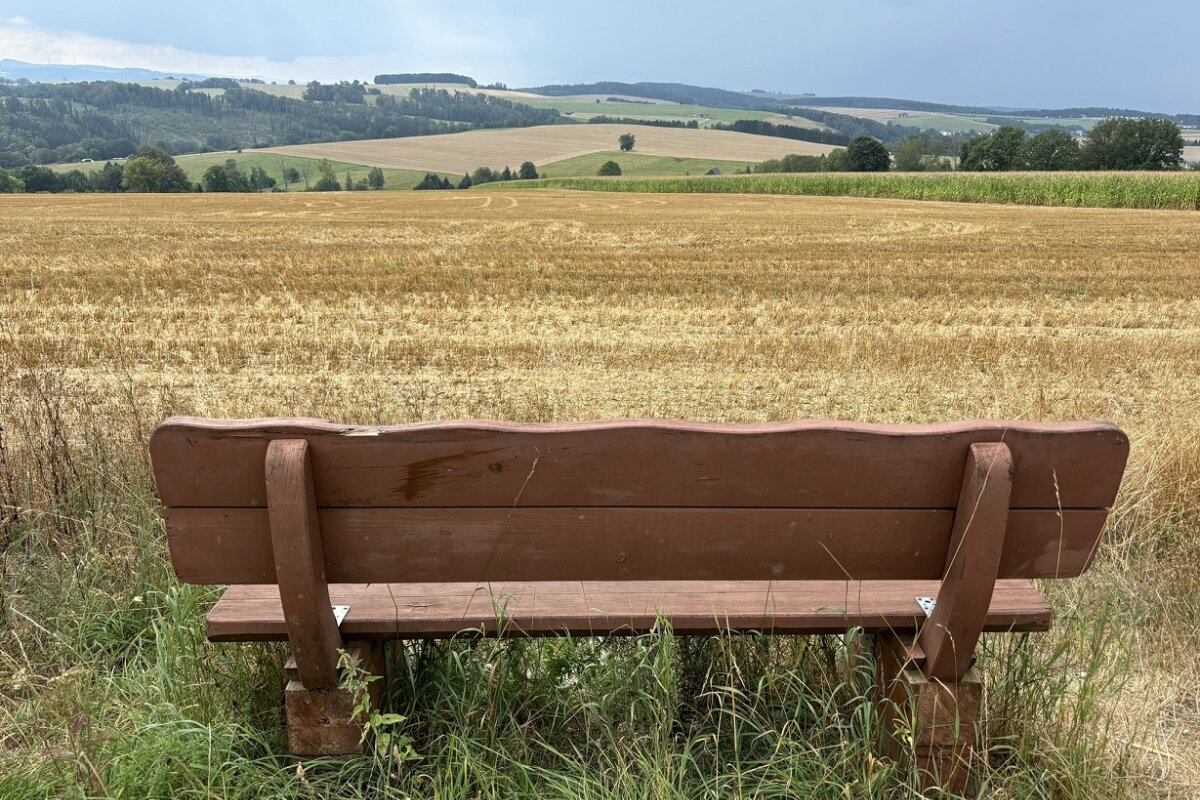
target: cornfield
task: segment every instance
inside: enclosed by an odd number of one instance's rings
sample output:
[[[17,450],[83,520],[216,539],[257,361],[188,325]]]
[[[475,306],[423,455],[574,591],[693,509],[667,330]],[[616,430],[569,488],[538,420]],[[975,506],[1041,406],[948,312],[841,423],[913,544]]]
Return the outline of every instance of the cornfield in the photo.
[[[804,173],[650,178],[554,178],[512,184],[511,188],[569,189],[591,191],[648,193],[720,193],[834,196],[1049,206],[1140,209],[1200,210],[1200,173],[1079,173]]]

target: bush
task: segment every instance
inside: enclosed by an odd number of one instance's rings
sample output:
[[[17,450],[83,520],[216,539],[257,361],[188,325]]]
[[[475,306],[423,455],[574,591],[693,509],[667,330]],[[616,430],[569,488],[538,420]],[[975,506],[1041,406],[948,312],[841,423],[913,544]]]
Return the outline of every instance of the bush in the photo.
[[[598,176],[618,176],[622,175],[622,170],[619,164],[612,160],[610,160],[603,163],[598,170]]]
[[[449,180],[431,172],[425,174],[424,179],[413,188],[416,190],[446,190],[454,188]]]

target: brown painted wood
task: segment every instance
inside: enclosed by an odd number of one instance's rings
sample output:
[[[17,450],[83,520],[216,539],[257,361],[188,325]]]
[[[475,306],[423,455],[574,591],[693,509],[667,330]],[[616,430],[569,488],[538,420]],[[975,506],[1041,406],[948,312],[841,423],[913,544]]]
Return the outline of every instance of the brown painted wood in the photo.
[[[923,794],[932,790],[937,797],[949,792],[956,795],[968,794],[981,708],[983,704],[983,687],[975,670],[968,670],[959,681],[948,682],[929,678],[907,659],[909,648],[893,632],[876,636],[876,672],[878,705],[884,755],[897,761],[908,762],[918,770],[919,787]]]
[[[296,668],[288,668],[289,680],[284,695],[289,749],[293,756],[299,758],[357,756],[370,749],[370,738],[365,715],[355,713],[357,699],[352,691],[343,688],[323,689],[309,689],[296,678]],[[384,676],[385,664],[382,642],[347,642],[346,651],[357,659],[360,667],[367,675]],[[384,680],[375,680],[366,683],[371,709],[380,709]]]
[[[990,603],[1004,548],[1014,474],[1012,454],[1004,443],[980,443],[970,447],[960,498],[946,559],[944,575],[933,612],[921,631],[918,641],[925,653],[924,674],[931,679],[958,682],[969,669]]]
[[[819,581],[559,582],[521,583],[331,584],[332,602],[351,606],[341,631],[348,639],[445,638],[467,630],[492,635],[547,635],[638,634],[652,629],[660,611],[680,634],[708,634],[728,630],[797,634],[840,633],[856,625],[871,631],[914,631],[924,617],[914,598],[937,594],[938,581],[895,581],[873,582]],[[208,615],[208,636],[215,641],[287,640],[287,629],[276,585],[231,586]],[[1044,597],[1029,580],[998,581],[984,626],[987,631],[1048,631],[1052,615]]]
[[[656,421],[621,421],[546,425],[475,422],[425,423],[392,427],[354,427],[313,420],[286,419],[235,421],[172,418],[159,425],[151,439],[151,452],[161,499],[170,507],[263,507],[266,501],[262,469],[267,442],[279,438],[306,438],[311,444],[320,507],[597,506],[884,508],[955,508],[967,446],[975,442],[1004,441],[1013,452],[1018,476],[1013,492],[1013,508],[1108,508],[1114,499],[1127,457],[1128,440],[1120,430],[1106,423],[965,422],[927,425],[876,425],[822,421],[760,424],[708,424]]]
[[[265,454],[265,482],[268,506],[269,538],[281,602],[287,623],[288,635],[302,683],[306,689],[332,689],[338,686],[338,651],[343,645],[331,607],[307,440],[273,440]]]
[[[537,509],[328,509],[319,511],[328,580],[345,583],[406,581],[708,579],[932,579],[942,577],[953,519],[949,510],[541,508]],[[268,583],[276,580],[266,511],[251,509],[167,509],[168,541],[177,575],[188,583]],[[1103,511],[1021,511],[1012,513],[1000,575],[1009,578],[1072,577],[1086,569],[1107,514]]]

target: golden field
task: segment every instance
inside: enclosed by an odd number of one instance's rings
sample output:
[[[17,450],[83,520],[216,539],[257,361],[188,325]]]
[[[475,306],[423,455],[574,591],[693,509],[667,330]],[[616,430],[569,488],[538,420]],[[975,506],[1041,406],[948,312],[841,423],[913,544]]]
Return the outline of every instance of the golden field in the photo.
[[[263,152],[391,168],[425,170],[454,174],[469,172],[480,166],[515,168],[526,160],[542,167],[567,159],[616,149],[618,137],[625,133],[635,133],[637,154],[722,160],[757,162],[794,153],[809,155],[826,154],[837,148],[831,145],[727,131],[662,127],[609,124],[551,125],[509,129],[484,129],[457,133],[390,139],[322,143],[265,148]]]
[[[784,196],[497,192],[228,196],[21,196],[0,198],[0,405],[12,459],[37,447],[23,420],[42,419],[46,385],[60,393],[61,426],[79,447],[97,430],[108,446],[139,458],[149,426],[173,412],[226,417],[297,415],[366,423],[473,417],[525,420],[655,417],[739,421],[814,417],[895,422],[988,418],[1111,420],[1129,431],[1134,453],[1103,552],[1087,577],[1053,589],[1057,631],[1031,641],[1034,648],[1079,636],[1097,607],[1111,603],[1121,627],[1112,656],[1120,685],[1096,699],[1132,795],[1185,797],[1200,790],[1200,619],[1195,600],[1200,574],[1200,213],[1042,208]],[[31,672],[25,678],[60,703],[62,686],[13,654],[0,663],[0,676]],[[47,503],[34,478],[22,504]],[[21,704],[5,700],[0,711],[16,717]],[[19,579],[7,590],[18,604],[24,590]]]

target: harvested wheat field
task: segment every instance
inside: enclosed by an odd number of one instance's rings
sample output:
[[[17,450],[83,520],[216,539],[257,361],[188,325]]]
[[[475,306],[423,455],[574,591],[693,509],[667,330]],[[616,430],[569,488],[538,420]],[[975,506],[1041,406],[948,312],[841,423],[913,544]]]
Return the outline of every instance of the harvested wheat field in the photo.
[[[838,148],[830,145],[727,131],[697,129],[599,124],[579,124],[506,129],[490,129],[407,138],[325,143],[268,148],[263,151],[312,158],[321,158],[371,166],[424,170],[455,174],[471,171],[480,166],[500,168],[532,161],[540,167],[565,159],[616,149],[619,135],[631,132],[636,135],[636,152],[641,154],[738,161],[760,161],[793,153],[812,155],[824,154]]]
[[[656,417],[735,421],[822,418],[901,422],[971,418],[1110,419],[1131,434],[1133,456],[1096,565],[1084,578],[1048,587],[1056,617],[1052,633],[988,638],[980,662],[987,686],[988,755],[980,789],[985,797],[1189,797],[1200,791],[1200,552],[1200,216],[1189,212],[1063,209],[808,197],[502,192],[220,196],[6,197],[0,234],[0,532],[5,550],[0,639],[0,796],[381,796],[755,796],[904,797],[905,775],[871,757],[870,705],[842,685],[835,638],[482,641],[411,645],[390,680],[398,746],[376,758],[298,769],[286,759],[278,706],[285,649],[263,644],[212,646],[204,640],[202,614],[217,592],[174,582],[145,457],[148,430],[168,413],[237,417],[300,414],[368,424],[467,417],[527,420]]]

